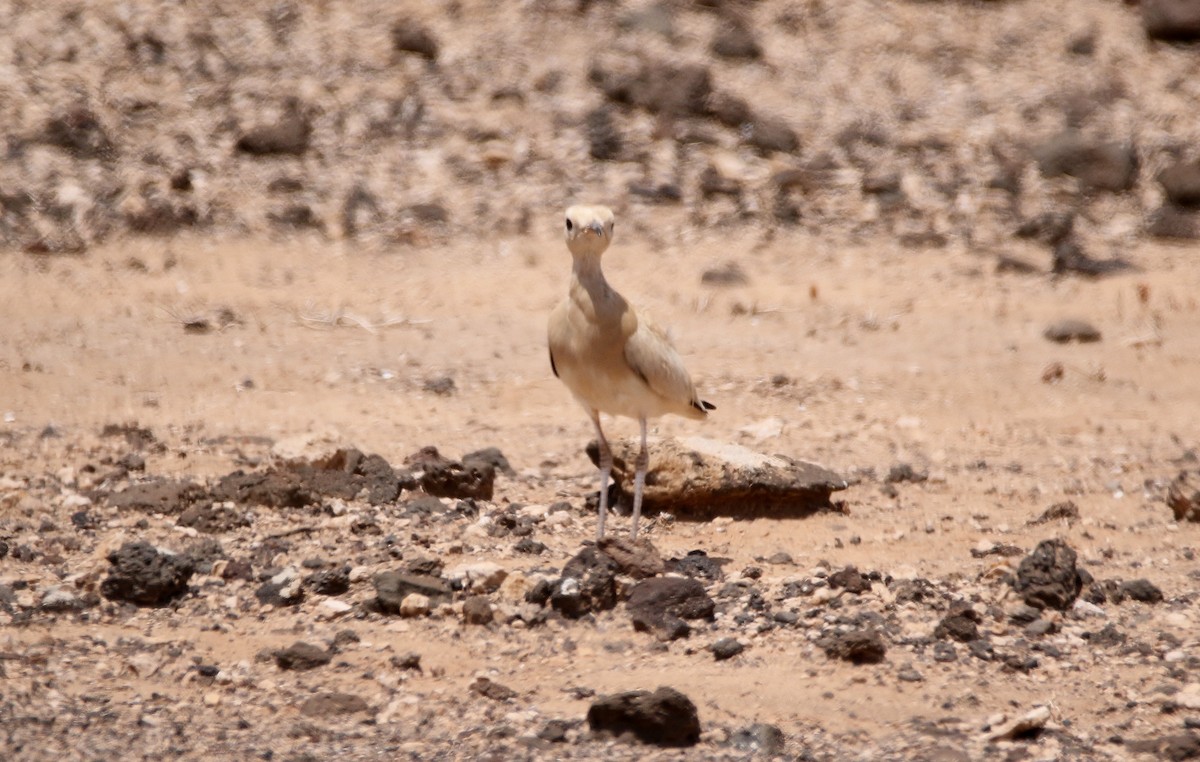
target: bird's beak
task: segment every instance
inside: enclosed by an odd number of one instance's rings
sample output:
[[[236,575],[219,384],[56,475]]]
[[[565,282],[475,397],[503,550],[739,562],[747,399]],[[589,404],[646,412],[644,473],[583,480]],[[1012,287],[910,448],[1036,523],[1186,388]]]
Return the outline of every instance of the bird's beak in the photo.
[[[599,221],[595,221],[588,226],[585,230],[593,233],[599,237],[603,237],[604,233],[604,225]]]

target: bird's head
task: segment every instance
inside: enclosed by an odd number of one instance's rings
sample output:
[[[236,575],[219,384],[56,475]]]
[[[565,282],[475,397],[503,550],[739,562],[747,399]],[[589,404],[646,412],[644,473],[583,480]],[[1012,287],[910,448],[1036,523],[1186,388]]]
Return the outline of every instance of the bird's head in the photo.
[[[599,256],[607,249],[612,239],[615,221],[613,213],[609,208],[602,206],[575,205],[567,209],[565,216],[565,234],[568,247],[573,255]]]

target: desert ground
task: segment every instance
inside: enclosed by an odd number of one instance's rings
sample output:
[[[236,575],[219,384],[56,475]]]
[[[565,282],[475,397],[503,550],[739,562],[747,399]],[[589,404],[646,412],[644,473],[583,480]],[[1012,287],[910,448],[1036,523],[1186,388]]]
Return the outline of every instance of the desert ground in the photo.
[[[1160,173],[1196,161],[1197,47],[1150,40],[1136,3],[978,3],[666,3],[232,4],[180,8],[146,1],[108,10],[67,3],[5,6],[9,157],[0,173],[0,754],[6,759],[697,759],[1200,759],[1200,492],[1200,267],[1197,213]],[[549,369],[545,319],[564,294],[571,263],[559,226],[571,202],[608,203],[617,215],[615,242],[603,260],[611,283],[670,332],[702,395],[718,406],[704,423],[664,417],[651,423],[658,438],[697,436],[823,465],[848,480],[831,508],[800,517],[652,515],[644,538],[666,565],[653,578],[696,577],[712,609],[680,630],[635,627],[628,600],[643,574],[618,569],[615,604],[576,612],[555,604],[576,554],[594,554],[596,470],[585,454],[592,424]],[[693,703],[700,733],[684,742],[595,727],[588,710],[608,696],[672,687]],[[405,482],[429,445],[457,467],[484,447],[503,454],[490,497],[439,496]],[[141,541],[190,569],[179,589],[137,601],[113,585],[123,548]],[[383,500],[303,482],[344,447],[385,460],[396,492]],[[1063,605],[1031,606],[1020,588],[1025,560],[1047,539],[1075,552]],[[255,126],[287,122],[283,93],[304,101],[305,136],[297,150],[251,151]],[[707,66],[714,83],[701,108],[654,82],[675,59]],[[221,491],[237,473],[295,475],[309,500]],[[387,604],[379,575],[414,574],[445,591]],[[1065,129],[1102,142],[1054,171],[1045,144]],[[748,32],[761,51],[718,54],[709,42],[727,26]],[[754,111],[738,127],[719,114],[720,93],[733,93]],[[1045,333],[1068,319],[1087,323],[1086,340],[1052,341]],[[847,633],[870,633],[878,653],[839,648]],[[634,437],[635,421],[606,419],[612,438]],[[129,496],[157,484],[170,498],[150,505]],[[438,42],[413,45],[412,23]]]

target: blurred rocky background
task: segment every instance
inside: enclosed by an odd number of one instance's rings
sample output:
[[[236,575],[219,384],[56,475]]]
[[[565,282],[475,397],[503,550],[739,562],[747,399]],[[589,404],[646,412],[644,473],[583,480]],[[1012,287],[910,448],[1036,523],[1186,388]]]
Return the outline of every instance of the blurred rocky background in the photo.
[[[107,3],[8,0],[0,5],[0,246],[35,253],[80,253],[108,238],[196,231],[224,236],[298,233],[385,249],[478,234],[521,234],[552,221],[568,199],[605,200],[647,236],[692,235],[714,226],[799,227],[838,239],[884,233],[914,247],[1000,248],[1017,233],[1044,242],[1056,253],[1048,268],[1089,271],[1143,237],[1200,238],[1200,4],[1194,0],[995,0],[988,2],[878,2],[867,0],[530,0],[526,2],[310,2],[267,0],[189,4],[149,0]]]

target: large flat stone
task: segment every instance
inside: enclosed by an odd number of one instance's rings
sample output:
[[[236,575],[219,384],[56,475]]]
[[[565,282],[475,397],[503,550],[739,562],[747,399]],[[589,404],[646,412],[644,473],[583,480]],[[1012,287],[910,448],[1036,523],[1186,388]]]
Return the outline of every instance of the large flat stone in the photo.
[[[780,455],[765,455],[739,445],[698,437],[677,439],[650,439],[649,444],[650,460],[643,497],[643,510],[649,513],[667,511],[681,518],[707,519],[716,516],[751,517],[757,516],[790,517],[807,515],[819,510],[832,508],[831,494],[848,486],[845,479],[821,466]],[[613,477],[625,501],[631,500],[638,443],[632,440],[625,440],[613,445],[614,464]],[[598,463],[598,446],[593,442],[588,445],[587,452],[593,463]]]

